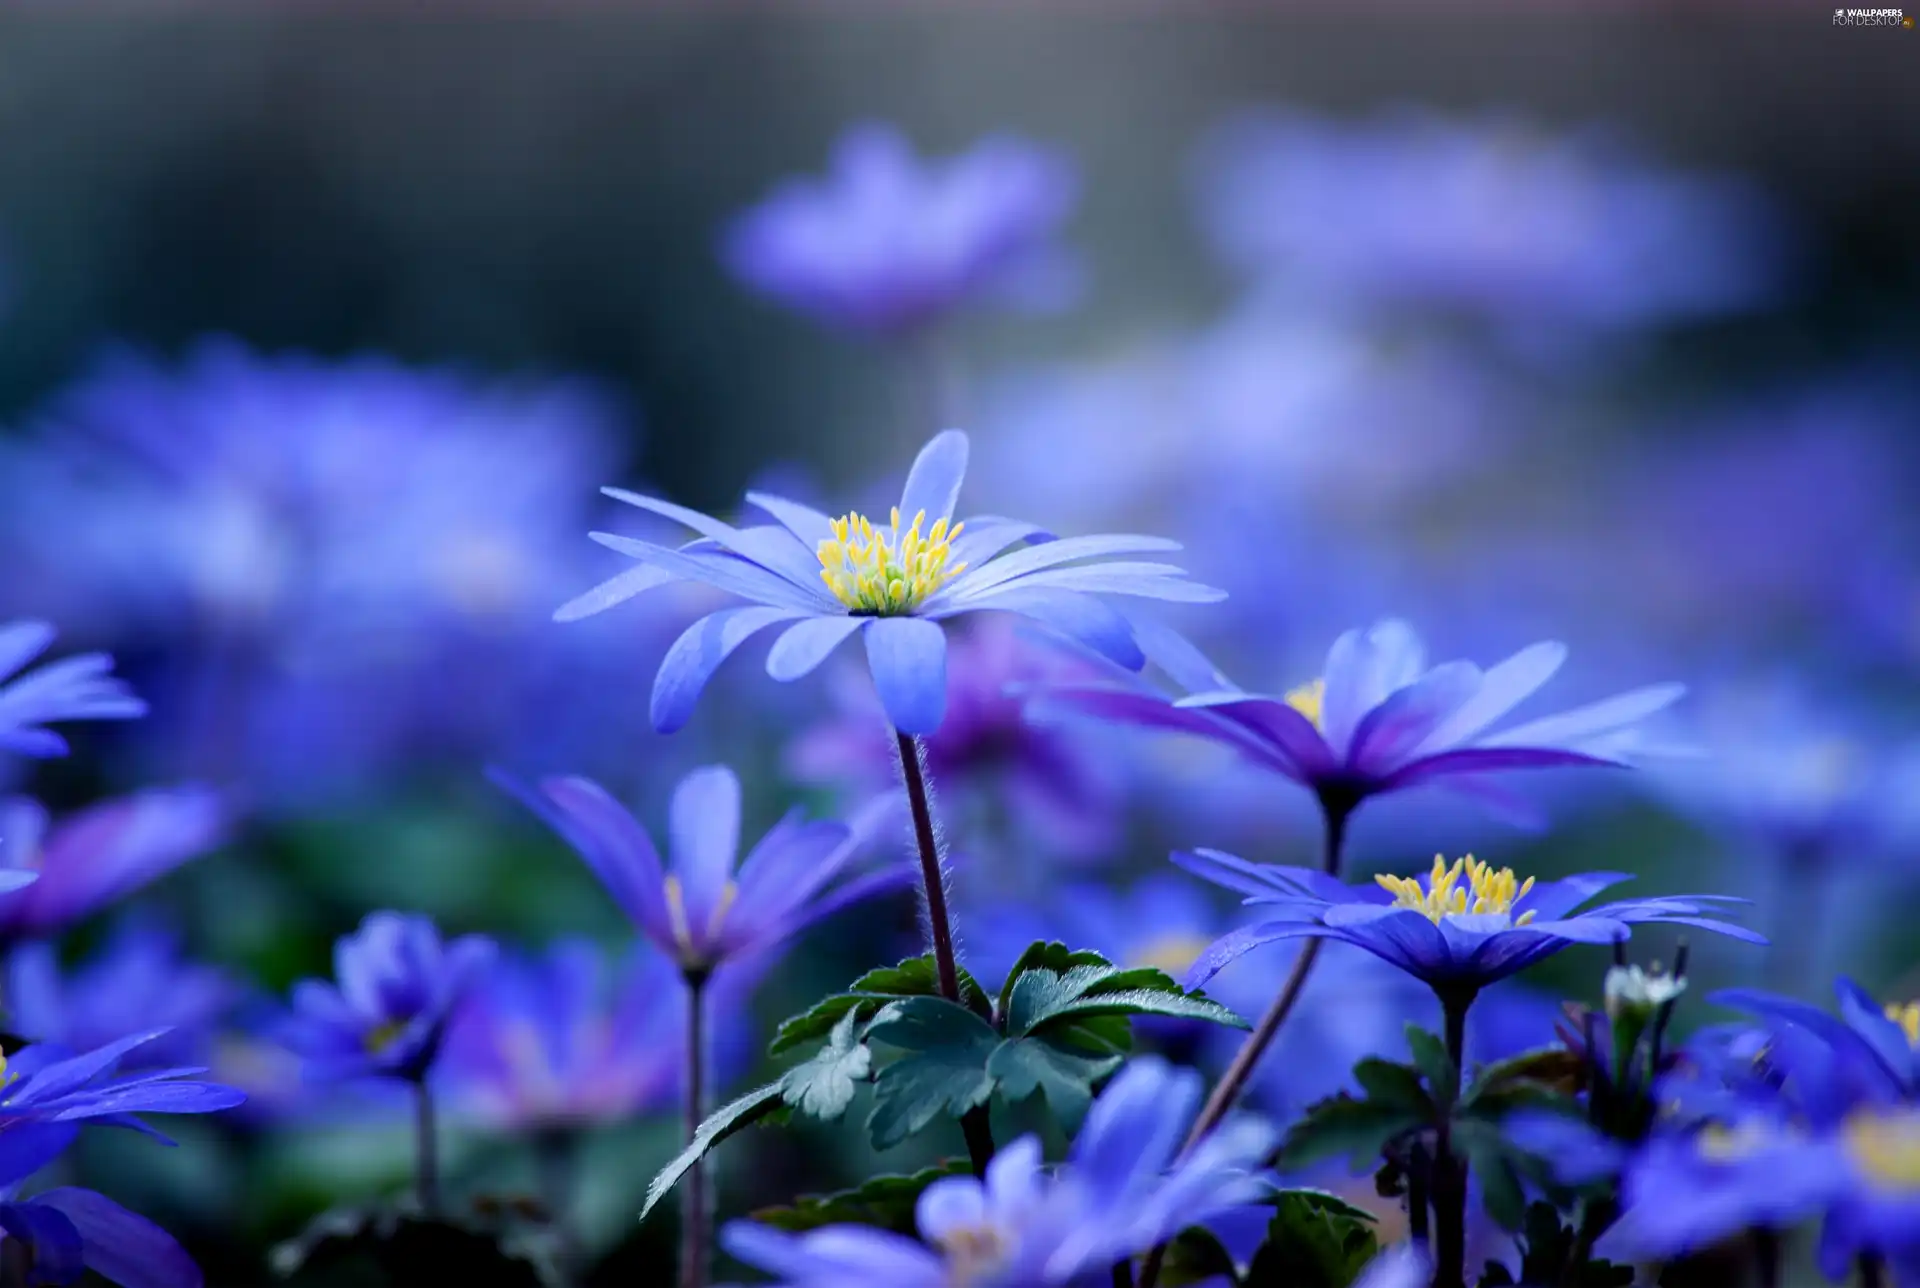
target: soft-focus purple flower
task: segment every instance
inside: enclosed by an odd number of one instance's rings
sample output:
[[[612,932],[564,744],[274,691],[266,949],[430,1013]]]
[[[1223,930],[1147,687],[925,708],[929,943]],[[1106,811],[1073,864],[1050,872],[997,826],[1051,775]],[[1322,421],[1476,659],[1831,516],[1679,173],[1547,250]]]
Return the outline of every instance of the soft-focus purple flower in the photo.
[[[1229,121],[1207,141],[1198,170],[1202,217],[1221,256],[1237,267],[1337,301],[1389,307],[1422,306],[1471,312],[1519,332],[1543,325],[1602,332],[1741,309],[1772,295],[1781,273],[1779,229],[1755,192],[1729,179],[1669,173],[1596,133],[1558,137],[1501,119],[1457,120],[1429,113],[1393,112],[1362,122],[1342,122],[1303,112],[1267,111]]]
[[[304,1059],[306,1076],[322,1082],[377,1074],[414,1081],[424,1077],[440,1050],[451,1013],[485,969],[496,951],[492,941],[476,935],[443,942],[432,922],[423,916],[378,911],[367,916],[355,933],[341,938],[335,945],[335,981],[302,980],[293,987],[292,1006],[276,1036]]]
[[[454,1014],[436,1072],[455,1105],[496,1127],[523,1130],[582,1127],[620,1122],[677,1105],[685,1066],[687,992],[674,962],[645,943],[615,962],[590,941],[566,938],[538,956],[502,954]],[[720,1086],[751,1062],[752,1046],[741,995],[747,982],[737,971],[723,968],[705,990],[710,1024],[708,1075]]]
[[[1817,1121],[1831,1121],[1861,1104],[1920,1100],[1920,1002],[1878,1003],[1851,979],[1842,977],[1835,982],[1838,1016],[1796,999],[1752,989],[1729,989],[1712,994],[1712,1003],[1756,1016],[1763,1041],[1756,1053],[1765,1075],[1756,1070],[1750,1076],[1764,1076],[1791,1101],[1799,1115]],[[1783,1040],[1784,1029],[1803,1033],[1809,1042]]]
[[[863,634],[869,667],[888,718],[902,734],[931,734],[941,727],[947,701],[945,620],[977,612],[1001,610],[1027,618],[1135,671],[1145,662],[1128,621],[1101,598],[1110,595],[1211,603],[1223,593],[1192,582],[1174,565],[1116,557],[1179,549],[1175,541],[1136,535],[1096,535],[1021,544],[1050,536],[1029,523],[988,516],[952,523],[969,451],[967,435],[950,429],[931,439],[914,461],[889,530],[853,513],[836,520],[791,500],[751,492],[746,499],[779,522],[741,529],[669,502],[609,488],[608,495],[689,526],[702,538],[679,549],[600,532],[592,538],[639,561],[639,565],[563,606],[555,616],[564,621],[589,616],[655,587],[682,581],[706,584],[750,602],[703,616],[673,644],[656,675],[652,705],[655,728],[667,733],[684,725],[708,679],[731,652],[766,626],[784,625],[765,665],[774,680],[793,681],[813,671],[852,635]]]
[[[110,674],[112,659],[96,652],[65,658],[23,675],[22,670],[45,650],[56,635],[52,626],[40,621],[15,621],[0,626],[0,751],[35,757],[63,756],[69,750],[64,739],[44,725],[58,721],[136,718],[145,714],[147,707],[121,680]]]
[[[737,776],[723,765],[694,770],[675,788],[669,813],[669,863],[664,865],[645,827],[601,786],[581,777],[554,777],[528,788],[498,774],[495,778],[575,849],[642,933],[687,972],[704,973],[728,960],[772,950],[816,922],[874,894],[905,887],[916,875],[911,865],[895,865],[834,884],[866,843],[874,814],[854,829],[835,821],[805,821],[797,809],[789,813],[740,860],[741,790]]]
[[[7,959],[5,996],[8,1029],[21,1036],[78,1050],[97,1048],[123,1037],[164,1026],[166,1033],[129,1054],[145,1064],[211,1064],[215,1031],[241,997],[238,983],[216,967],[184,959],[178,935],[151,922],[129,921],[119,925],[85,963],[63,971],[55,945],[44,941],[21,944]]]
[[[1428,667],[1424,646],[1405,621],[1389,620],[1341,635],[1327,657],[1323,677],[1278,698],[1241,691],[1198,655],[1166,660],[1178,681],[1198,691],[1174,700],[1126,677],[1105,685],[1061,686],[1044,693],[1040,706],[1195,735],[1224,744],[1255,764],[1298,782],[1327,802],[1348,809],[1369,797],[1419,785],[1445,786],[1506,807],[1509,796],[1485,776],[1500,771],[1558,766],[1625,764],[1642,743],[1641,721],[1672,704],[1685,690],[1677,683],[1648,686],[1573,710],[1493,731],[1499,721],[1552,678],[1567,654],[1561,643],[1536,643],[1485,671],[1465,660]]]
[[[1220,938],[1196,963],[1186,977],[1186,987],[1199,987],[1226,965],[1259,945],[1290,938],[1326,938],[1359,946],[1440,990],[1475,990],[1508,977],[1574,943],[1609,944],[1628,938],[1633,924],[1665,923],[1691,926],[1762,945],[1765,938],[1711,915],[1716,906],[1743,902],[1716,896],[1668,896],[1612,903],[1581,911],[1575,909],[1596,893],[1629,878],[1621,873],[1591,873],[1539,885],[1467,858],[1449,865],[1437,856],[1431,873],[1415,878],[1381,877],[1354,887],[1314,870],[1252,863],[1225,853],[1204,850],[1175,856],[1176,863],[1199,876],[1247,895],[1247,904],[1275,906],[1284,919],[1248,926]]]
[[[98,1192],[76,1187],[57,1187],[25,1199],[9,1198],[0,1201],[0,1256],[9,1240],[24,1243],[33,1284],[71,1285],[78,1282],[87,1270],[122,1288],[201,1288],[203,1277],[187,1252],[165,1231]]]
[[[0,875],[35,873],[39,878],[18,894],[0,900],[0,941],[52,936],[185,863],[218,847],[226,840],[231,814],[219,795],[200,786],[145,791],[97,804],[55,821],[39,803],[19,796],[0,803]]]
[[[942,1178],[924,1191],[915,1210],[921,1242],[866,1227],[833,1226],[796,1236],[746,1222],[731,1223],[722,1241],[732,1255],[779,1277],[790,1288],[853,1288],[882,1283],[898,1288],[937,1288],[959,1282],[990,1288],[1039,1288],[1081,1284],[1090,1273],[1106,1277],[1113,1262],[1140,1253],[1187,1227],[1259,1198],[1266,1189],[1261,1162],[1278,1137],[1261,1121],[1237,1118],[1207,1137],[1192,1153],[1176,1161],[1182,1138],[1201,1101],[1200,1075],[1147,1056],[1131,1062],[1096,1099],[1061,1168],[1045,1171],[1038,1138],[1025,1136],[996,1154],[983,1182],[970,1177]]]
[[[947,827],[970,839],[997,833],[997,842],[1026,856],[1037,850],[1071,859],[1105,854],[1120,829],[1124,788],[1116,766],[1085,730],[1041,726],[1025,719],[1023,696],[1008,691],[1013,686],[1038,686],[1094,674],[1075,654],[1026,638],[1012,622],[984,621],[949,641],[946,719],[924,744],[929,775],[941,788]],[[835,714],[804,732],[787,751],[790,771],[805,781],[853,783],[874,792],[898,793],[898,747],[870,684],[856,671],[841,668],[828,677]]]
[[[1066,162],[1054,153],[1012,138],[992,138],[945,162],[923,162],[895,129],[867,124],[840,138],[828,178],[791,180],[729,227],[721,251],[730,270],[753,290],[824,323],[874,335],[899,336],[921,330],[974,303],[1044,306],[1063,302],[1078,284],[1077,265],[1053,240],[1077,202],[1077,179]]]

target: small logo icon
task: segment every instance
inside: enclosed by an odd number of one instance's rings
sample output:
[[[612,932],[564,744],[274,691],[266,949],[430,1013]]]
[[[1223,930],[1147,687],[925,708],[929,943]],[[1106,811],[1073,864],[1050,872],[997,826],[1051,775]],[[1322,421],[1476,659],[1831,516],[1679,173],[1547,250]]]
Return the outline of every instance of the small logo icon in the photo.
[[[1916,21],[1914,15],[1905,15],[1902,19],[1902,28],[1909,30],[1914,30],[1916,26]]]

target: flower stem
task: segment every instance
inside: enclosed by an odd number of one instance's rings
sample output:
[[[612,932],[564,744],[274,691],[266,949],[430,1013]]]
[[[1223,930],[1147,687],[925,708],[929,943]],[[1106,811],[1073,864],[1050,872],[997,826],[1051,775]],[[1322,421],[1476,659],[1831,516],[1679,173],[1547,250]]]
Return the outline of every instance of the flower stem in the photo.
[[[578,1250],[572,1218],[573,1201],[577,1180],[581,1138],[577,1130],[564,1126],[542,1128],[534,1135],[533,1144],[541,1197],[548,1210],[554,1245],[555,1268],[561,1285],[574,1284]]]
[[[426,1219],[437,1219],[441,1212],[437,1135],[434,1104],[426,1079],[423,1075],[414,1079],[416,1122],[416,1193],[418,1205]]]
[[[706,1157],[697,1157],[689,1170],[682,1191],[682,1216],[679,1288],[705,1288],[708,1272],[708,1227],[710,1215],[710,1174]],[[686,1015],[684,1086],[685,1129],[689,1145],[693,1142],[706,1113],[705,1060],[706,1049],[705,993],[706,973],[690,970],[684,972]]]
[[[1883,1288],[1885,1281],[1884,1262],[1878,1255],[1863,1253],[1859,1257],[1857,1262],[1860,1288]]]
[[[1130,1260],[1122,1260],[1115,1263],[1112,1268],[1111,1277],[1113,1288],[1134,1288],[1134,1279]],[[1864,1285],[1863,1288],[1880,1288],[1876,1285]]]
[[[923,747],[918,738],[896,731],[901,772],[912,818],[915,842],[922,871],[926,918],[940,996],[964,1007],[955,953],[951,919],[947,903],[946,879],[935,832]],[[982,1178],[995,1149],[987,1109],[984,1105],[964,1114],[961,1123],[973,1172]]]
[[[1431,1162],[1424,1144],[1416,1143],[1410,1152],[1407,1174],[1407,1206],[1409,1239],[1425,1247],[1430,1239],[1429,1224],[1430,1182]]]
[[[1454,1155],[1450,1142],[1454,1103],[1452,1099],[1439,1106],[1432,1187],[1435,1233],[1435,1258],[1433,1288],[1464,1288],[1467,1193],[1467,1170],[1465,1162]],[[1477,990],[1438,990],[1443,1008],[1446,1052],[1455,1070],[1455,1095],[1464,1074],[1464,1038],[1466,1017]]]
[[[1225,1118],[1244,1091],[1263,1055],[1274,1041],[1305,986],[1324,941],[1314,937],[1305,942],[1279,994],[1255,1026],[1205,1103],[1183,1145],[1182,1154],[1188,1153]],[[1341,864],[1345,833],[1355,802],[1323,798],[1324,834],[1323,871],[1337,877]],[[1165,1244],[1152,1250],[1143,1264],[1139,1288],[1155,1288],[1166,1254]]]

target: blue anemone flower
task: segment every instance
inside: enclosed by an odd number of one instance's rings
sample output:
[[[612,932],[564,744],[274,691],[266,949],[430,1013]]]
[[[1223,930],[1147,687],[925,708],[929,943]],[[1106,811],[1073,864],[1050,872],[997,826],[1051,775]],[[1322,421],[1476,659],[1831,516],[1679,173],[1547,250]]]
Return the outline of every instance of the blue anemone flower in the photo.
[[[119,679],[111,675],[112,659],[103,653],[88,653],[65,658],[23,675],[21,670],[47,649],[56,634],[52,626],[40,621],[15,621],[0,627],[0,751],[38,758],[63,756],[69,748],[64,738],[43,726],[54,721],[128,719],[145,715],[146,705]]]
[[[685,1063],[687,997],[674,962],[644,943],[615,963],[592,942],[569,937],[538,956],[502,953],[461,1005],[449,1027],[438,1070],[457,1105],[493,1126],[520,1130],[577,1127],[618,1122],[675,1106],[681,1093]],[[742,994],[749,981],[741,971],[722,970],[710,986],[708,1013],[718,1028],[709,1038],[712,1075],[717,1086],[749,1064],[752,1051]]]
[[[1142,1252],[1183,1229],[1260,1198],[1268,1189],[1262,1162],[1278,1137],[1262,1120],[1233,1119],[1184,1158],[1175,1159],[1203,1092],[1200,1075],[1149,1057],[1131,1061],[1094,1102],[1063,1166],[1046,1172],[1038,1138],[1025,1136],[994,1156],[983,1181],[970,1177],[946,1177],[924,1190],[915,1211],[922,1242],[862,1226],[837,1225],[796,1236],[743,1221],[729,1224],[722,1241],[733,1256],[778,1276],[792,1288],[862,1288],[873,1283],[898,1288],[938,1288],[959,1282],[989,1288],[1035,1288],[1082,1284],[1093,1274],[1104,1284],[1114,1262]]]
[[[1666,923],[1692,926],[1761,945],[1765,937],[1712,916],[1716,906],[1745,902],[1718,896],[1668,896],[1612,903],[1577,912],[1578,905],[1600,891],[1629,878],[1623,873],[1591,873],[1539,885],[1468,857],[1449,864],[1437,856],[1430,874],[1412,878],[1382,876],[1353,887],[1314,870],[1256,864],[1216,850],[1174,855],[1175,862],[1199,876],[1247,895],[1248,905],[1275,905],[1284,918],[1238,929],[1216,941],[1187,974],[1186,987],[1196,988],[1250,949],[1285,938],[1325,938],[1354,944],[1439,989],[1474,990],[1508,977],[1574,943],[1607,944],[1626,939],[1635,923]]]
[[[302,980],[294,986],[291,1012],[279,1028],[279,1040],[302,1057],[308,1079],[325,1081],[380,1074],[414,1081],[423,1077],[438,1053],[452,1012],[494,955],[494,943],[477,935],[444,942],[432,922],[422,916],[383,911],[368,914],[357,931],[338,940],[334,952],[336,981]]]
[[[23,1200],[12,1196],[10,1186],[0,1200],[0,1257],[8,1241],[23,1243],[31,1270],[28,1282],[37,1285],[73,1285],[89,1270],[121,1288],[201,1288],[203,1277],[188,1253],[166,1231],[101,1194],[79,1187],[57,1187]]]
[[[1759,1017],[1764,1038],[1744,1045],[1782,1076],[1801,1113],[1814,1118],[1833,1119],[1861,1102],[1920,1101],[1920,1001],[1878,1003],[1853,980],[1843,977],[1835,982],[1838,1015],[1792,998],[1752,989],[1725,989],[1710,996],[1713,1003]],[[1811,1042],[1782,1041],[1802,1035]]]
[[[1649,685],[1569,711],[1493,731],[1493,726],[1553,677],[1567,656],[1564,644],[1537,642],[1485,671],[1469,661],[1455,661],[1429,667],[1423,643],[1407,623],[1391,619],[1343,634],[1329,652],[1322,677],[1278,697],[1243,692],[1187,644],[1157,660],[1193,692],[1176,700],[1130,681],[1049,689],[1041,702],[1109,719],[1196,735],[1227,746],[1252,761],[1349,808],[1368,797],[1428,783],[1447,786],[1505,807],[1509,794],[1482,777],[1497,771],[1570,765],[1621,765],[1642,745],[1641,721],[1674,703],[1686,690],[1678,684]]]
[[[1093,535],[1054,540],[1034,525],[994,516],[952,522],[969,452],[967,435],[952,429],[933,437],[915,459],[890,526],[877,526],[857,512],[835,519],[788,499],[750,491],[746,500],[778,521],[740,529],[680,505],[610,488],[607,495],[684,524],[702,538],[678,549],[596,531],[593,539],[641,563],[560,608],[558,620],[583,618],[652,588],[678,581],[703,583],[750,601],[698,619],[670,648],[656,677],[651,706],[655,728],[668,733],[685,724],[706,682],[730,653],[766,626],[785,625],[765,665],[775,680],[792,681],[810,673],[850,636],[862,633],[873,681],[890,720],[902,734],[931,734],[941,726],[947,701],[945,620],[981,611],[1005,611],[1028,617],[1133,671],[1146,662],[1128,621],[1100,597],[1109,594],[1198,603],[1221,599],[1223,593],[1193,582],[1175,565],[1115,557],[1178,550],[1178,543],[1145,535]],[[1038,537],[1041,544],[1011,548]]]
[[[839,822],[803,820],[798,810],[790,812],[739,861],[741,806],[740,781],[726,765],[693,770],[675,789],[669,812],[670,865],[664,865],[645,827],[600,785],[581,777],[551,777],[529,789],[500,774],[494,776],[576,850],[643,934],[688,973],[706,973],[728,960],[769,950],[816,922],[867,897],[909,885],[917,875],[912,865],[894,865],[833,885],[864,844],[881,811],[869,811],[854,828]]]
[[[217,793],[201,786],[148,790],[96,804],[55,821],[39,803],[21,796],[0,801],[0,889],[11,879],[38,876],[29,887],[0,903],[0,942],[53,936],[102,908],[221,845],[228,835],[232,811]]]
[[[1052,240],[1077,200],[1077,179],[1065,161],[1048,150],[1011,138],[988,139],[950,161],[928,164],[916,158],[904,138],[890,126],[864,125],[848,131],[836,145],[832,174],[825,180],[792,180],[728,228],[721,251],[733,274],[762,294],[827,324],[871,334],[901,336],[934,324],[966,304],[991,300],[1030,307],[1064,303],[1078,284],[1077,266]]]

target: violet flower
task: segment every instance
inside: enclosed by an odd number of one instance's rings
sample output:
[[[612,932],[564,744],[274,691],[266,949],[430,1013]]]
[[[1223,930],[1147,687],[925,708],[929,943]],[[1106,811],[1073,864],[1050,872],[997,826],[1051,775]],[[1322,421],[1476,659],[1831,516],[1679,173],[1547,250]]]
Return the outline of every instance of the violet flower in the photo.
[[[41,621],[15,621],[0,626],[0,751],[38,758],[64,756],[69,748],[62,736],[44,726],[55,721],[127,719],[143,716],[148,708],[120,679],[111,675],[112,658],[96,652],[61,659],[24,674],[23,669],[44,651],[56,636],[53,627]]]

